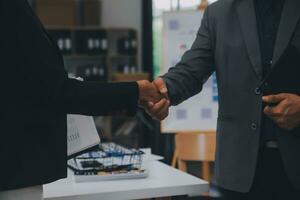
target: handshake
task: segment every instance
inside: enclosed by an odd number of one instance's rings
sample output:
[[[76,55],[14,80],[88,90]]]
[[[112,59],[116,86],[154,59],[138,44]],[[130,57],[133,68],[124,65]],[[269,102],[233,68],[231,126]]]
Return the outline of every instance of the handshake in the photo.
[[[165,83],[162,78],[159,78],[152,82],[152,83],[146,80],[138,81],[137,81],[139,88],[139,106],[143,108],[152,118],[157,120],[161,120],[165,119],[168,115],[169,114],[170,100],[169,100],[167,87]]]

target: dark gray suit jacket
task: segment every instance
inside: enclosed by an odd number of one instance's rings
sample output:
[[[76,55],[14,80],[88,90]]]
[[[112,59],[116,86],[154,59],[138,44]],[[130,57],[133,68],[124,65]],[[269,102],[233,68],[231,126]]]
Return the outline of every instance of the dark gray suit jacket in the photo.
[[[200,92],[203,84],[213,72],[216,72],[219,92],[219,114],[217,128],[217,143],[215,167],[216,184],[226,189],[242,192],[249,192],[254,177],[260,142],[262,110],[262,95],[256,90],[262,79],[262,67],[254,4],[252,0],[220,0],[207,8],[196,39],[191,49],[185,53],[180,62],[167,73],[163,77],[167,84],[172,105],[176,105]],[[296,64],[300,54],[292,55],[293,61],[285,58],[292,47],[294,54],[300,50],[300,10],[300,0],[286,0],[282,15],[273,58],[273,67],[279,77],[277,85],[281,89],[273,92],[292,92],[300,95],[300,66]],[[290,132],[278,129],[278,136],[279,144],[286,171],[292,183],[300,190],[300,133],[298,128]],[[286,70],[291,71],[291,76],[287,76]],[[294,83],[294,87],[288,87],[289,83]]]

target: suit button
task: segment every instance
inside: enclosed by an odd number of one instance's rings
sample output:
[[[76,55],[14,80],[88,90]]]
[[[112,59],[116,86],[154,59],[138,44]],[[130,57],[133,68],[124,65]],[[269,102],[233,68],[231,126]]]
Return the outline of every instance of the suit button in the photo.
[[[255,88],[255,94],[257,95],[261,95],[262,93],[260,88]]]
[[[257,129],[257,124],[256,123],[252,123],[251,126],[251,130],[256,131]]]

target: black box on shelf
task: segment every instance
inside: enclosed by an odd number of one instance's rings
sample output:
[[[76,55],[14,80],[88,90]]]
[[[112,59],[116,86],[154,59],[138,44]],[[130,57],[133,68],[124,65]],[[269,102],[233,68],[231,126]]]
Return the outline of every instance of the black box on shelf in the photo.
[[[121,54],[129,55],[133,55],[137,53],[137,42],[136,38],[132,37],[125,37],[118,40],[118,53]]]
[[[127,55],[136,55],[137,53],[138,44],[137,43],[137,36],[135,31],[131,30],[129,32],[128,30],[128,35],[126,36],[121,37],[117,42],[118,49],[118,53],[120,54]]]
[[[56,43],[60,50],[61,50],[62,54],[67,55],[72,54],[74,46],[72,37],[72,33],[71,30],[63,29],[51,29],[47,31],[49,32],[49,33],[52,38]]]
[[[108,80],[108,71],[106,66],[102,64],[85,64],[87,65],[82,65],[77,68],[77,76],[81,77],[85,80],[88,81],[92,81],[107,82]]]
[[[78,54],[89,55],[102,55],[107,53],[108,51],[108,40],[106,31],[100,30],[90,30],[86,29],[88,30],[77,30],[74,32],[75,44],[75,48],[76,48],[75,52]]]

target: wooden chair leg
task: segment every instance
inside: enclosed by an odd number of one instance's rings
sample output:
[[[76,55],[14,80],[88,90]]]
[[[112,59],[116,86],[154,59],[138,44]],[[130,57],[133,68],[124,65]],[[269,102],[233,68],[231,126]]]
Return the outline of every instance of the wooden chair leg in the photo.
[[[175,150],[174,153],[172,161],[172,167],[176,168],[177,158],[177,150]]]
[[[187,172],[187,165],[185,161],[178,159],[178,169],[182,171]]]
[[[209,181],[210,181],[210,163],[207,161],[203,161],[202,164],[202,176],[204,180]]]

